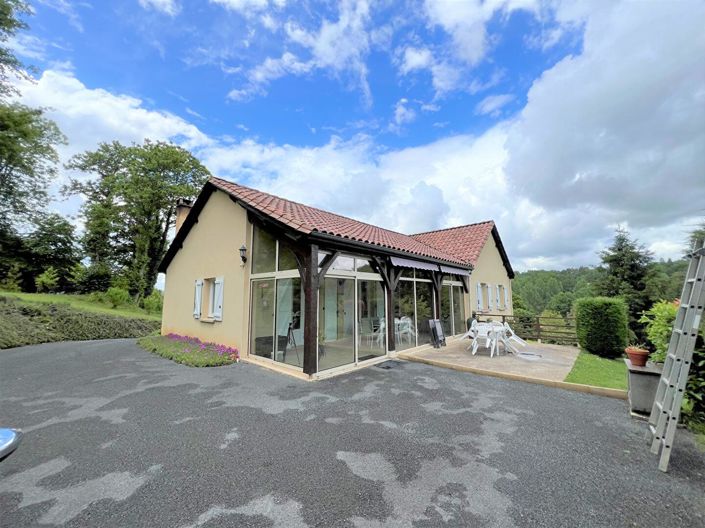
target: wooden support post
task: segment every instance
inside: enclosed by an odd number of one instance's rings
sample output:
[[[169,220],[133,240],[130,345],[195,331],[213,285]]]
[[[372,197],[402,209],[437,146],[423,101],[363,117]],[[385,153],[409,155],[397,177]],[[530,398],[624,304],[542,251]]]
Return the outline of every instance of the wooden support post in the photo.
[[[434,311],[434,319],[441,319],[441,296],[443,276],[442,272],[432,272],[432,281],[436,302],[435,301],[436,308]]]
[[[318,261],[318,246],[312,243],[303,255],[299,267],[300,272],[304,285],[304,350],[303,373],[310,375],[315,374],[317,370],[318,338],[318,292],[319,284]]]
[[[386,292],[387,306],[386,318],[387,338],[387,347],[390,352],[396,350],[396,337],[394,315],[394,310],[395,296],[398,283],[401,276],[401,270],[394,267],[391,263],[379,257],[372,257],[372,261],[382,277]]]

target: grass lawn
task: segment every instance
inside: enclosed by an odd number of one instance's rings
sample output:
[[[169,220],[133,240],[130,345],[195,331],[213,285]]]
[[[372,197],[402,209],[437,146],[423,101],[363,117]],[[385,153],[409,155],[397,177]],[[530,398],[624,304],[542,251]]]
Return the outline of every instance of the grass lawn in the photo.
[[[606,359],[589,353],[581,352],[578,357],[571,371],[565,379],[566,382],[627,390],[627,367],[622,359]]]
[[[104,303],[90,299],[89,295],[69,294],[53,294],[14,292],[8,292],[0,291],[0,294],[9,297],[14,297],[25,301],[54,304],[65,304],[75,309],[87,312],[105,313],[118,316],[148,319],[158,321],[162,320],[159,314],[151,314],[136,306],[125,305],[114,309]]]
[[[171,334],[167,336],[151,336],[140,338],[137,343],[147,351],[182,364],[195,367],[206,367],[227,365],[236,362],[239,358],[239,353],[236,349],[212,343],[205,343],[195,338]]]

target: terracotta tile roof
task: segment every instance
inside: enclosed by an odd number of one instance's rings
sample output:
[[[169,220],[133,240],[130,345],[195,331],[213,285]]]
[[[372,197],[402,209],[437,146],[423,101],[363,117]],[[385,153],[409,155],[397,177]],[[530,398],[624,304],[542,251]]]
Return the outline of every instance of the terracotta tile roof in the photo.
[[[411,235],[414,239],[441,250],[466,264],[476,265],[480,253],[495,225],[493,221],[487,221],[478,223],[445,229]]]
[[[308,234],[316,232],[392,249],[415,255],[427,257],[461,265],[466,263],[443,250],[428,245],[422,241],[406,235],[352,219],[316,208],[288,200],[263,192],[221,179],[213,177],[208,181],[219,189],[259,211],[302,233]]]

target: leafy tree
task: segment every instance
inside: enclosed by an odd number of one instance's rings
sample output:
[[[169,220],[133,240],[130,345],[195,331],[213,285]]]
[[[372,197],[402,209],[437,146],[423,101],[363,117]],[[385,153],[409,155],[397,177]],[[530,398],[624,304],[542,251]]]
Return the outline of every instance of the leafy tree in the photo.
[[[558,293],[552,297],[548,304],[548,310],[559,314],[563,317],[567,316],[572,310],[572,308],[575,297],[573,293],[564,291]]]
[[[183,148],[164,142],[147,141],[141,145],[124,146],[117,142],[99,145],[98,150],[74,156],[67,167],[96,174],[98,180],[87,183],[74,180],[66,190],[68,194],[81,193],[88,196],[82,211],[86,224],[85,244],[92,261],[104,263],[127,278],[129,291],[137,300],[151,293],[157,278],[157,268],[166,251],[168,231],[175,225],[175,205],[178,198],[194,198],[210,174],[202,164]]]
[[[56,176],[56,164],[58,160],[57,145],[65,143],[65,139],[54,122],[46,118],[42,109],[35,109],[16,103],[8,104],[0,103],[0,214],[11,219],[31,219],[33,214],[43,206],[47,199],[47,189],[49,182]]]
[[[608,297],[621,297],[627,302],[629,317],[629,327],[635,335],[637,340],[643,340],[644,334],[643,326],[639,322],[641,315],[648,306],[649,299],[646,290],[646,279],[649,265],[652,260],[652,255],[644,246],[631,239],[628,232],[622,228],[618,228],[612,245],[600,254],[602,261],[602,276],[595,286],[596,292],[600,295]]]
[[[11,82],[12,77],[28,77],[25,68],[6,43],[17,31],[29,27],[19,16],[32,13],[29,4],[20,0],[0,0],[0,217],[13,222],[17,220],[30,221],[47,199],[47,187],[50,180],[55,176],[58,157],[55,146],[65,143],[65,139],[54,122],[45,117],[44,110],[27,107],[16,102],[9,103],[4,100],[9,96],[18,93]]]
[[[0,283],[0,290],[9,291],[13,291],[13,292],[21,290],[21,282],[22,278],[20,266],[18,263],[14,263],[8,270],[5,275],[4,279]]]
[[[59,282],[59,276],[57,270],[52,266],[50,266],[35,279],[37,291],[42,292],[53,292],[57,289]]]
[[[71,275],[74,268],[79,259],[77,246],[75,242],[74,227],[68,220],[57,214],[49,214],[37,219],[35,230],[26,237],[25,243],[30,253],[30,266],[35,274],[51,266],[57,272],[60,290],[71,289]]]
[[[25,68],[21,62],[7,46],[6,43],[11,38],[20,30],[27,29],[28,25],[20,18],[21,16],[31,14],[31,9],[27,2],[20,0],[0,0],[0,97],[6,97],[15,93],[16,90],[9,81],[13,77],[26,77]]]

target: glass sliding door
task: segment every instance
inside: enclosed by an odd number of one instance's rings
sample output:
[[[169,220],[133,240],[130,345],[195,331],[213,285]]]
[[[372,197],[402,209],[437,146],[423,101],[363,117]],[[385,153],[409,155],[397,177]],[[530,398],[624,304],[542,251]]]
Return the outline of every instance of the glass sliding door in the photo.
[[[354,336],[355,316],[355,279],[326,277],[321,284],[319,291],[319,300],[318,349],[319,355],[318,370],[320,371],[355,362],[355,340]]]
[[[276,361],[303,368],[303,292],[300,278],[285,278],[276,280],[276,319],[275,324],[277,337],[274,357]]]
[[[433,318],[434,292],[432,284],[427,282],[417,282],[415,283],[416,291],[416,320],[418,340],[418,347],[432,342],[428,320]]]
[[[264,279],[262,280],[252,280],[252,287],[251,310],[251,338],[250,349],[255,355],[271,359],[273,355],[274,345],[274,331],[275,283],[274,279]]]
[[[464,301],[463,292],[463,287],[454,285],[452,288],[452,297],[454,328],[454,334],[461,334],[466,331]]]
[[[394,308],[395,338],[396,350],[404,350],[416,346],[415,301],[414,292],[414,282],[406,280],[399,280],[396,293],[394,297]]]
[[[441,289],[441,309],[440,311],[442,327],[445,335],[449,336],[453,334],[452,329],[453,320],[452,319],[452,305],[451,301],[452,293],[450,285],[443,285]]]
[[[384,289],[380,281],[357,279],[358,289],[357,294],[358,298],[357,303],[358,312],[357,317],[358,324],[357,329],[358,361],[363,361],[386,354],[386,317]]]

